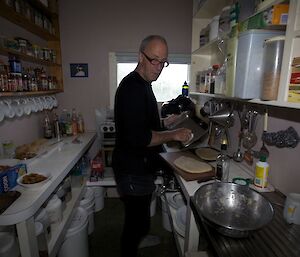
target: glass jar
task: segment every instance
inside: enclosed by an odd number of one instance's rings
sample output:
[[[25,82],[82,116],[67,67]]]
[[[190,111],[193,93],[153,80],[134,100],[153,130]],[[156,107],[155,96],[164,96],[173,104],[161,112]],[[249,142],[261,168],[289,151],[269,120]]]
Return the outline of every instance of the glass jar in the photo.
[[[280,79],[281,66],[282,62],[283,51],[285,39],[285,36],[279,36],[268,39],[264,43],[264,55],[263,68],[262,87],[261,100],[277,100],[278,91]]]

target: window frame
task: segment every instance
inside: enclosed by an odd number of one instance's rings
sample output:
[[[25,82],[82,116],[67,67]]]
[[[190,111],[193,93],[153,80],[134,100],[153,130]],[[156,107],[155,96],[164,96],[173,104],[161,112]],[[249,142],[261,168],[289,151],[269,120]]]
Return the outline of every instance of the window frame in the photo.
[[[109,52],[109,83],[110,105],[110,109],[114,109],[114,99],[117,88],[118,87],[117,82],[117,64],[120,63],[137,63],[138,61],[138,53],[130,52]],[[181,54],[169,54],[168,59],[170,64],[187,64],[189,65],[188,70],[188,81],[190,81],[189,76],[190,76],[191,60],[191,55]]]

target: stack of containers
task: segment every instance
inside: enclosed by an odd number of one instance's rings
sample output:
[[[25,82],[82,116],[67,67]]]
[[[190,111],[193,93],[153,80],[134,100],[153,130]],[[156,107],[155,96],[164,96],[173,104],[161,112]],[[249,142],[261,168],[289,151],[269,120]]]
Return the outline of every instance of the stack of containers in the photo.
[[[95,212],[97,212],[103,209],[104,207],[104,198],[106,190],[105,187],[98,186],[94,186],[92,187],[88,187],[90,188],[94,191],[95,203]]]
[[[19,247],[18,244],[16,237],[13,232],[4,231],[0,231],[0,256],[3,257],[19,257],[20,253]]]
[[[86,189],[85,187],[85,192],[83,197],[81,201],[80,202],[80,207],[81,207],[85,210],[86,210],[88,217],[88,234],[90,235],[94,230],[94,217],[95,203],[94,190],[88,187]]]
[[[61,247],[58,254],[58,257],[89,257],[88,238],[88,217],[87,213],[82,207],[78,207],[74,216],[72,220],[72,222],[68,230],[67,231]]]

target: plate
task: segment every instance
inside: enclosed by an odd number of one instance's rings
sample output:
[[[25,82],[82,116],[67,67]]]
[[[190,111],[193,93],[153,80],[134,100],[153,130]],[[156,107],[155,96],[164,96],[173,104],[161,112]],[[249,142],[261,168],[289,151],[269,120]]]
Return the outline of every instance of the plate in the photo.
[[[49,174],[45,174],[34,172],[30,172],[32,173],[28,173],[21,176],[17,179],[17,183],[22,186],[28,188],[38,188],[45,184],[51,179],[51,175]],[[34,174],[41,175],[45,177],[46,177],[46,179],[42,181],[36,183],[26,184],[28,183],[23,183],[23,180],[25,176],[32,176]]]
[[[172,194],[168,195],[167,199],[170,206],[177,210],[178,209],[184,205],[185,205],[183,198],[180,192],[179,192]]]
[[[202,161],[198,160],[196,156],[195,157],[181,156],[174,160],[174,165],[178,168],[186,172],[191,173],[203,173],[208,172],[212,170],[212,166]]]
[[[199,148],[195,150],[196,155],[202,159],[202,160],[209,161],[215,161],[219,153],[217,150],[207,147],[203,147],[205,148]]]

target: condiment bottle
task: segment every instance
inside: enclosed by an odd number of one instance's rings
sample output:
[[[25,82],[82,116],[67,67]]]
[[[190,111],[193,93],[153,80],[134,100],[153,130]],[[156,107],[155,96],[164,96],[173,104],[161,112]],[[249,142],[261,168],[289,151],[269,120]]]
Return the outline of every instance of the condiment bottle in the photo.
[[[261,156],[260,159],[261,160],[257,162],[255,168],[255,174],[254,185],[261,188],[266,188],[268,183],[268,181],[269,165],[266,161],[266,156]]]
[[[227,144],[223,143],[221,145],[221,151],[216,160],[216,180],[224,182],[228,182],[229,174],[230,160],[226,153],[227,149]]]
[[[78,122],[77,120],[78,126],[78,133],[84,133],[85,129],[84,126],[84,122],[83,117],[81,113],[79,113],[78,116]]]
[[[53,132],[51,124],[50,119],[47,113],[46,114],[44,118],[44,125],[43,123],[44,131],[44,137],[48,139],[52,138],[52,132]]]
[[[187,97],[189,93],[189,87],[186,81],[185,81],[183,85],[182,86],[182,95]]]

